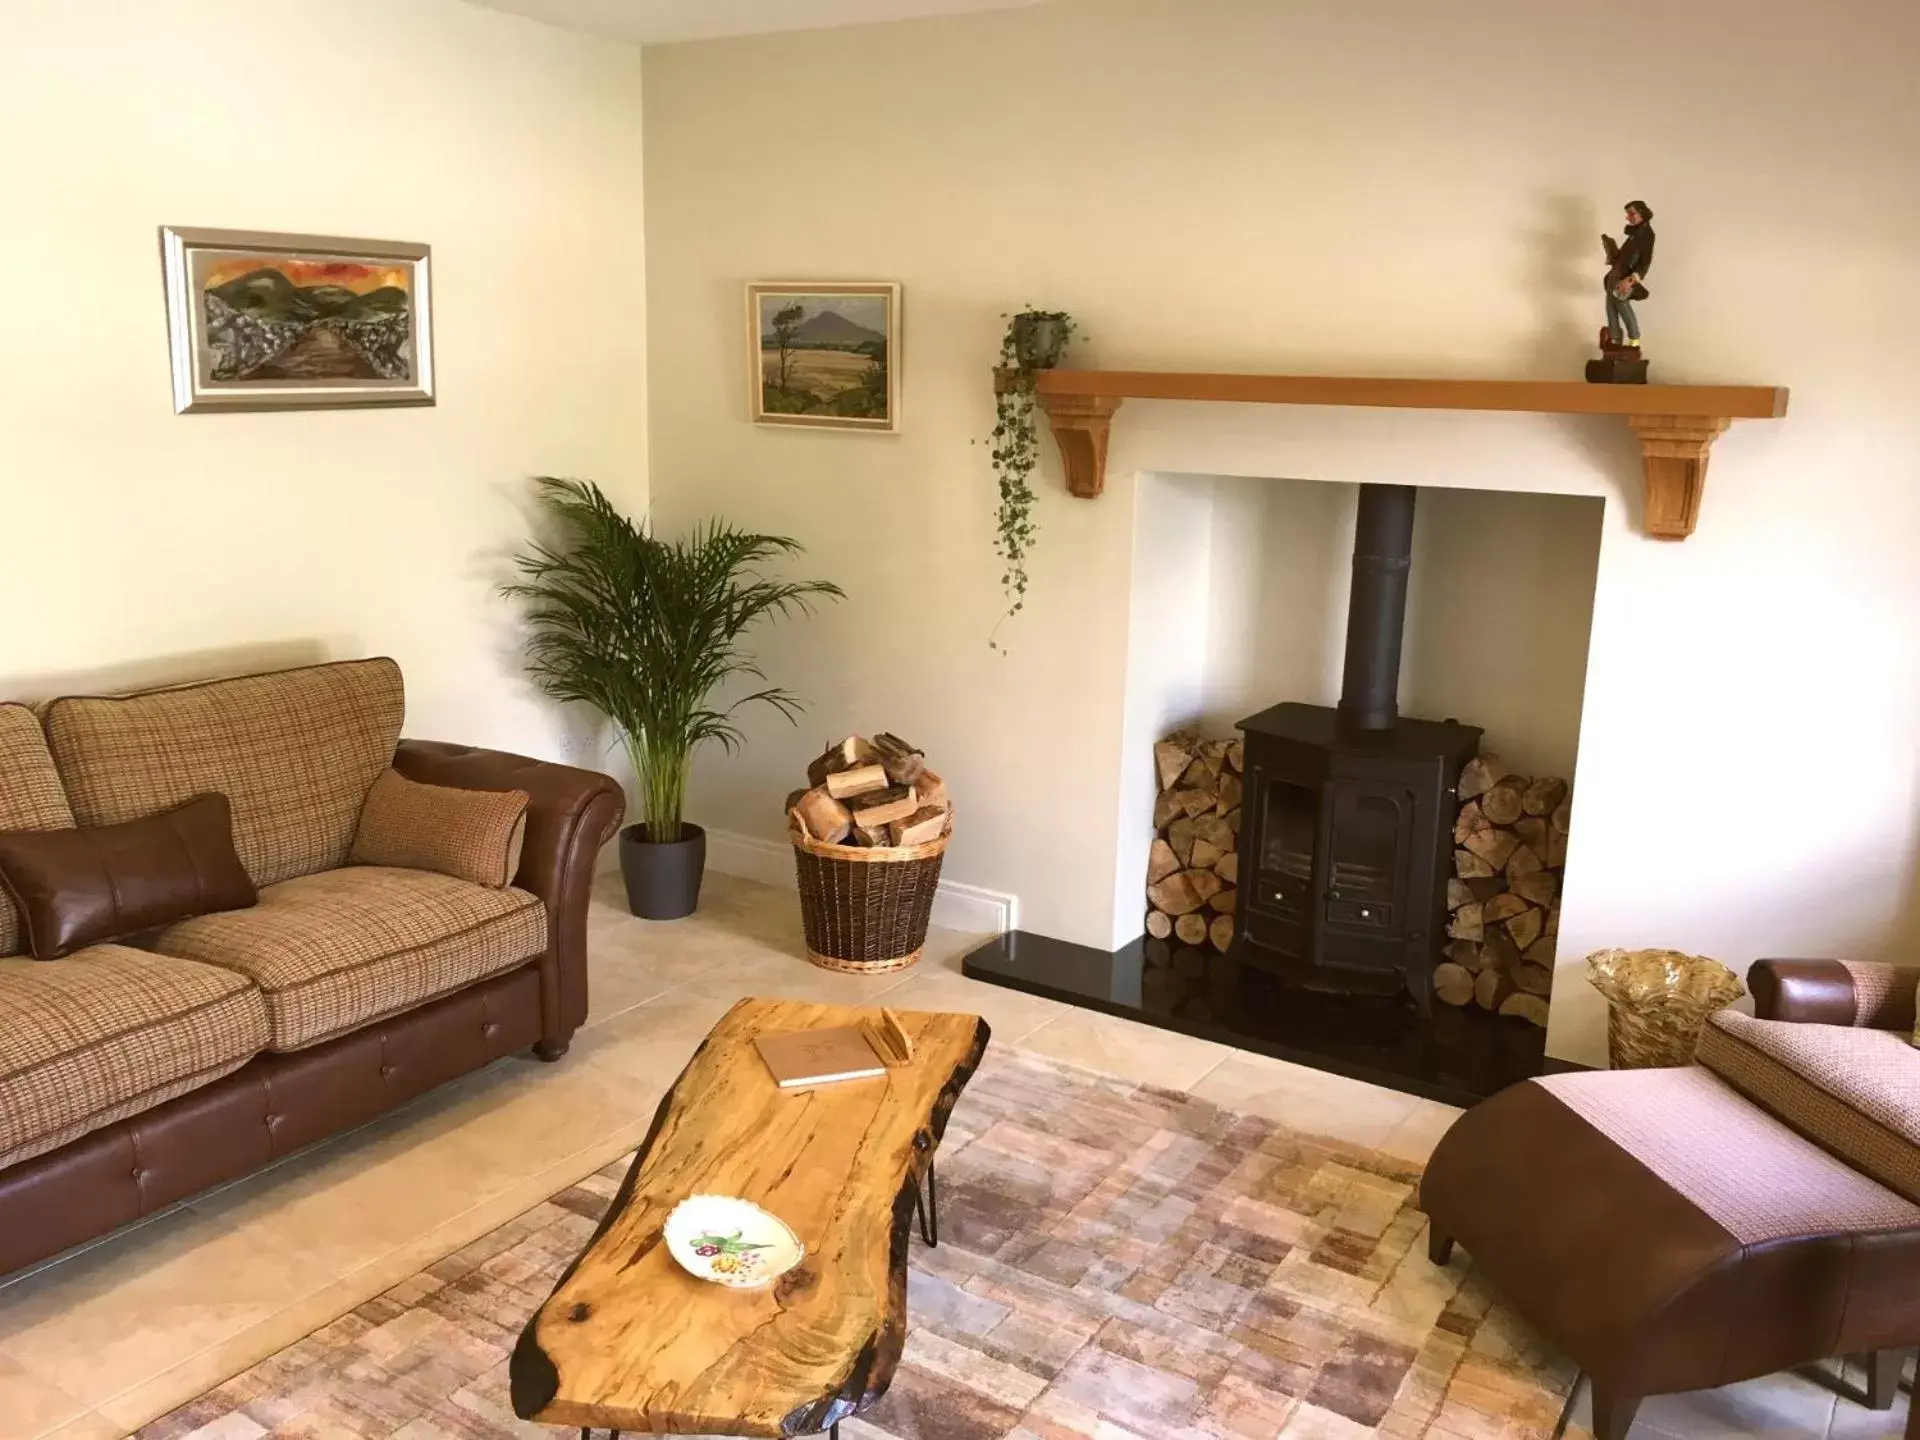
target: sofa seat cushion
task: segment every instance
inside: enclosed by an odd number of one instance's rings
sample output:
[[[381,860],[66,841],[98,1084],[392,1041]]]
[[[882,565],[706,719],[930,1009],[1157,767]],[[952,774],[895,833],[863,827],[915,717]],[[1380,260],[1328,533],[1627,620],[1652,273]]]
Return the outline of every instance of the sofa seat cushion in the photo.
[[[266,1046],[269,1028],[263,996],[238,972],[114,945],[98,945],[49,964],[18,958],[0,959],[0,1169],[58,1147],[96,1128],[140,1112],[236,1070]]]
[[[1714,1013],[1703,1031],[1695,1058],[1740,1092],[1818,1144],[1909,1199],[1920,1202],[1920,1055],[1905,1032],[1764,1020],[1731,1010]]]
[[[208,792],[226,794],[232,806],[235,849],[257,887],[345,864],[361,810],[376,778],[391,764],[403,722],[404,696],[400,670],[390,658],[314,666],[117,697],[65,697],[52,701],[45,711],[45,734],[78,824],[96,827],[141,818]]]
[[[264,994],[272,1051],[292,1051],[315,1045],[532,959],[546,949],[547,912],[538,897],[514,888],[492,889],[427,871],[358,866],[313,874],[262,888],[255,908],[195,917],[160,930],[151,942],[158,951],[237,971],[252,981]]]
[[[0,832],[73,829],[75,821],[37,716],[22,704],[0,703]],[[23,930],[13,901],[0,889],[0,957],[16,954],[23,948]]]

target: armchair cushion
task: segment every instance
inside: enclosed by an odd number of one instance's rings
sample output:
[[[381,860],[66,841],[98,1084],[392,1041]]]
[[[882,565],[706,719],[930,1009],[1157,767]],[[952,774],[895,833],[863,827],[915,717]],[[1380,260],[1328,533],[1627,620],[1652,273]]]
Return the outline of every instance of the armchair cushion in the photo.
[[[472,790],[418,783],[390,768],[376,781],[361,815],[350,855],[352,864],[405,867],[432,871],[495,889],[509,886],[518,871],[525,833],[529,796],[523,790]]]
[[[1910,1200],[1920,1201],[1920,1058],[1906,1034],[1882,1030],[1758,1019],[1728,1009],[1711,1015],[1696,1052],[1698,1062],[1797,1131]]]

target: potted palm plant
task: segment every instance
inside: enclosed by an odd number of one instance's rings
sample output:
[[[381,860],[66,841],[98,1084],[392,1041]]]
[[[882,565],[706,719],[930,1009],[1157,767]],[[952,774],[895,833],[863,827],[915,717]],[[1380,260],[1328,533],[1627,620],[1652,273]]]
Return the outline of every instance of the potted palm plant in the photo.
[[[503,589],[526,607],[528,670],[547,695],[592,706],[610,719],[625,744],[640,786],[640,822],[622,830],[620,864],[632,913],[650,919],[680,918],[696,908],[705,858],[705,831],[682,816],[690,760],[699,745],[714,740],[731,752],[743,739],[733,717],[742,707],[759,703],[795,720],[801,702],[782,687],[765,687],[724,703],[714,693],[736,676],[765,677],[740,641],[762,619],[809,611],[814,598],[844,593],[829,581],[774,581],[759,574],[760,565],[803,548],[790,538],[747,532],[714,518],[679,540],[665,542],[632,522],[591,482],[545,477],[537,480],[539,505],[554,525],[554,542],[531,544],[515,561],[523,579]]]

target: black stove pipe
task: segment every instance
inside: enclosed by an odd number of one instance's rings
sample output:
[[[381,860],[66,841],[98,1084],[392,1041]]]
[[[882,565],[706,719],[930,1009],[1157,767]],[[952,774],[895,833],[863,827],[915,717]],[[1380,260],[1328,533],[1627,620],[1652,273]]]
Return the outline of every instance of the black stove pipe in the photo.
[[[1416,490],[1413,486],[1362,484],[1359,493],[1342,690],[1337,712],[1342,725],[1364,731],[1390,730],[1398,720],[1397,695],[1411,553]]]

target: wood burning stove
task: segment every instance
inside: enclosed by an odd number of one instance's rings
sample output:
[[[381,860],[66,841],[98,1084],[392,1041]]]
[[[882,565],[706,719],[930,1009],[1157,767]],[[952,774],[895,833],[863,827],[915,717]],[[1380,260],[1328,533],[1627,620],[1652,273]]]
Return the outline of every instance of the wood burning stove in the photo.
[[[1239,846],[1241,872],[1234,947],[1241,963],[1274,971],[1307,988],[1353,993],[1407,993],[1423,1015],[1431,1008],[1431,973],[1443,942],[1457,780],[1462,766],[1477,752],[1482,730],[1455,722],[1399,718],[1397,692],[1416,494],[1410,486],[1366,485],[1360,489],[1342,691],[1337,709],[1289,701],[1240,721],[1246,746]]]

